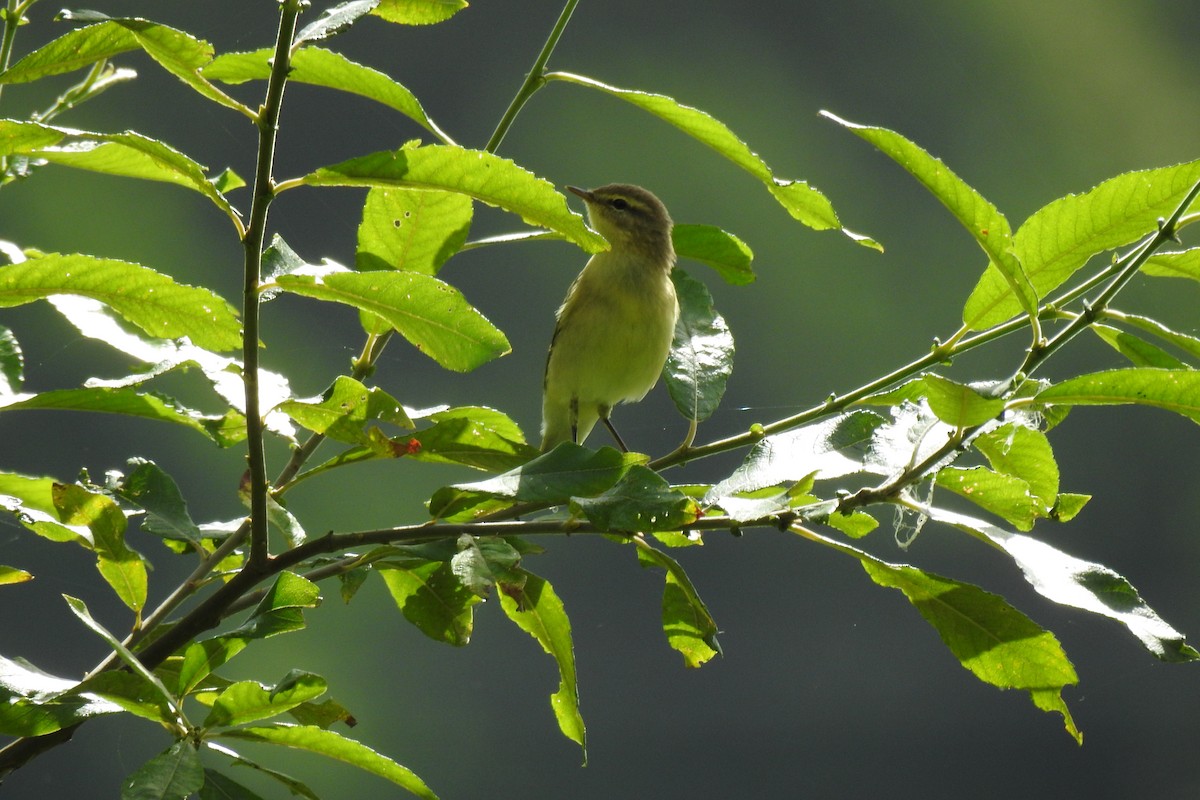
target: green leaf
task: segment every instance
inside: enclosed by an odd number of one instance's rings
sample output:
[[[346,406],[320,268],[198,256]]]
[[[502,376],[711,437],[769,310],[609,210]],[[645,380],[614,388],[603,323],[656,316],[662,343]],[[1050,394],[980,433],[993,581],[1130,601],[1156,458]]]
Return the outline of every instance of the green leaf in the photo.
[[[159,141],[132,131],[114,134],[107,134],[42,126],[48,139],[20,147],[8,144],[12,155],[21,155],[75,168],[117,176],[168,183],[195,191],[207,197],[220,209],[231,216],[235,211],[213,181],[206,176],[206,168],[182,153]],[[0,122],[0,130],[16,124],[10,121]],[[40,123],[18,123],[23,127]]]
[[[200,347],[212,350],[233,350],[241,347],[241,327],[234,310],[227,302],[208,290],[177,283],[169,277],[137,264],[76,254],[46,254],[18,264],[0,266],[0,307],[17,306],[58,294],[80,295],[100,301],[151,336],[170,339],[186,337]]]
[[[698,668],[722,652],[716,636],[718,629],[715,622],[687,574],[676,560],[641,540],[633,540],[638,549],[639,562],[666,570],[666,575],[662,605],[663,629],[670,646],[683,656],[685,667]]]
[[[366,15],[378,4],[378,0],[344,0],[336,5],[324,10],[317,19],[307,25],[297,33],[292,42],[292,48],[298,48],[306,43],[325,39],[342,33],[361,17]]]
[[[1054,406],[1137,404],[1163,408],[1200,423],[1200,371],[1145,368],[1132,368],[1087,374],[1063,381],[1039,392],[1029,402]]]
[[[429,506],[431,515],[436,518],[445,518],[473,508],[490,499],[561,504],[574,497],[590,497],[600,494],[615,484],[633,464],[645,462],[645,457],[637,454],[625,454],[608,447],[595,451],[567,442],[518,468],[484,481],[446,487],[435,492]]]
[[[521,587],[506,586],[500,595],[501,606],[507,616],[523,630],[533,637],[556,662],[560,676],[559,688],[551,697],[551,705],[562,733],[581,747],[586,765],[586,731],[579,707],[579,696],[570,624],[562,602],[549,582],[531,573],[522,571],[524,582]]]
[[[469,305],[457,289],[433,277],[411,272],[377,272],[336,272],[320,275],[280,275],[275,281],[284,290],[304,296],[347,304],[383,318],[421,351],[449,370],[466,372],[511,351],[506,337],[477,310]]]
[[[392,188],[373,188],[368,193],[358,234],[355,266],[360,270],[390,269],[418,272],[434,276],[445,261],[459,250],[467,238],[473,214],[473,204],[468,196],[451,192]]]
[[[33,579],[33,575],[24,570],[4,565],[0,565],[0,585],[8,585],[26,582]]]
[[[999,210],[931,154],[899,134],[883,128],[860,125],[843,120],[823,110],[822,115],[847,128],[889,156],[913,176],[951,212],[988,256],[997,275],[1022,309],[1033,317],[1037,315],[1038,295],[1014,249],[1011,228],[1005,216]],[[972,327],[979,327],[971,316],[969,303],[963,319]]]
[[[182,696],[191,693],[201,681],[244,649],[250,639],[244,637],[227,635],[220,635],[208,639],[192,642],[185,650],[177,681],[177,691]]]
[[[694,499],[673,488],[657,473],[642,465],[633,465],[617,483],[595,497],[580,497],[575,501],[589,520],[602,530],[617,532],[652,532],[658,530],[676,530],[695,522],[700,514],[698,505]]]
[[[782,433],[769,436],[754,445],[744,461],[730,476],[715,486],[706,497],[706,501],[720,504],[721,498],[796,481],[814,473],[821,479],[835,479],[864,470],[863,451],[885,419],[874,412],[858,410]]]
[[[7,327],[0,326],[0,396],[15,394],[21,388],[24,377],[24,356],[17,339]]]
[[[589,252],[599,252],[608,248],[606,240],[587,228],[582,217],[570,210],[565,199],[551,184],[509,161],[485,152],[448,145],[427,145],[371,154],[319,169],[301,179],[303,183],[316,186],[344,186],[389,187],[444,190],[468,195],[482,202],[520,215],[527,223],[556,231]]]
[[[1200,338],[1175,331],[1155,319],[1133,314],[1124,314],[1114,318],[1125,324],[1155,336],[1195,358],[1200,359]]]
[[[1041,430],[1011,423],[986,432],[973,439],[973,446],[982,453],[997,472],[1019,478],[1027,484],[1032,495],[1048,507],[1055,503],[1058,496],[1060,475],[1049,440]]]
[[[998,596],[966,583],[962,583],[908,566],[887,564],[863,553],[860,559],[869,576],[879,585],[900,590],[937,631],[942,640],[963,666],[981,680],[1002,689],[1014,688],[1029,691],[1035,705],[1044,710],[1056,710],[1063,714],[1067,731],[1079,742],[1081,738],[1061,697],[1061,688],[1079,682],[1076,673],[1056,638]]]
[[[1005,399],[988,396],[971,387],[934,374],[926,374],[923,378],[926,395],[930,408],[939,419],[947,424],[957,428],[964,428],[979,425],[998,416],[1004,411]]]
[[[56,295],[49,298],[49,303],[84,336],[94,339],[132,357],[147,366],[134,374],[110,380],[93,377],[84,382],[87,388],[126,388],[140,385],[176,370],[198,367],[217,395],[233,408],[224,417],[212,417],[214,431],[231,443],[245,439],[245,419],[239,412],[244,409],[245,399],[241,361],[196,346],[185,339],[176,341],[146,337],[121,320],[100,302],[87,297]],[[278,373],[260,368],[258,373],[260,408],[269,409],[264,418],[268,430],[293,440],[296,432],[289,419],[273,407],[293,394],[286,378]]]
[[[678,410],[688,420],[703,421],[715,412],[724,394],[727,382],[733,370],[734,340],[724,319],[714,308],[712,298],[705,286],[677,268],[670,273],[679,299],[680,315],[676,324],[673,341],[663,374],[668,391]]]
[[[346,376],[338,376],[319,398],[288,400],[278,407],[303,427],[339,441],[361,444],[370,443],[365,427],[370,421],[381,420],[410,430],[415,426],[400,403],[393,397],[377,387],[370,388]]]
[[[1168,624],[1144,602],[1136,590],[1125,578],[1103,565],[1076,558],[1032,537],[1007,531],[979,520],[940,509],[923,509],[933,519],[971,533],[999,547],[1013,559],[1034,589],[1054,602],[1099,614],[1120,622],[1152,653],[1162,661],[1181,662],[1200,659],[1200,653],[1187,644],[1182,634]]]
[[[1136,367],[1151,367],[1169,369],[1185,369],[1188,365],[1161,348],[1133,334],[1111,326],[1096,323],[1089,326],[1089,330],[1100,339],[1126,358]]]
[[[845,232],[858,242],[879,249],[875,242],[844,230],[829,200],[818,190],[801,181],[782,180],[776,177],[770,167],[724,124],[704,111],[682,104],[670,97],[611,86],[583,76],[562,72],[547,74],[548,79],[560,80],[602,91],[653,114],[709,147],[758,179],[793,218],[816,230],[838,229]]]
[[[123,500],[146,511],[147,515],[142,524],[142,530],[167,538],[182,539],[199,545],[202,535],[188,512],[186,503],[173,479],[153,462],[139,458],[132,458],[126,464],[133,468],[128,476],[123,476],[118,473],[109,473],[107,488]]]
[[[204,768],[204,784],[199,793],[199,800],[264,800],[261,796],[216,770]]]
[[[432,427],[417,432],[411,437],[420,447],[410,456],[419,461],[455,463],[495,472],[517,468],[538,455],[537,449],[527,444],[523,433],[507,415],[493,409],[478,407],[460,407],[438,412],[428,418],[435,423]]]
[[[53,489],[54,501],[61,521],[67,525],[84,525],[89,529],[94,549],[98,557],[97,568],[122,601],[133,611],[140,612],[146,600],[148,579],[146,563],[140,554],[128,548],[125,542],[126,517],[114,501],[105,495],[93,493],[77,485],[56,484]]]
[[[177,721],[175,711],[152,683],[133,673],[119,670],[110,670],[93,674],[68,693],[88,697],[100,697],[139,717],[168,726],[174,725]]]
[[[756,280],[752,265],[753,254],[749,246],[737,237],[714,226],[690,224],[675,224],[672,230],[672,241],[677,257],[701,262],[711,267],[728,283],[734,285],[745,285]]]
[[[218,734],[223,737],[278,745],[301,750],[338,760],[385,779],[417,796],[431,800],[438,800],[436,796],[418,776],[407,768],[356,741],[314,726],[303,726],[280,723],[270,726],[231,729]]]
[[[467,0],[382,0],[371,13],[389,22],[413,25],[424,25],[438,23],[446,20],[468,6]]]
[[[1149,257],[1143,264],[1141,270],[1145,274],[1157,277],[1165,277],[1184,278],[1200,282],[1200,248],[1189,248],[1182,251],[1160,251]]]
[[[227,107],[250,113],[242,105],[218,90],[199,75],[197,70],[213,58],[212,46],[181,31],[138,18],[110,18],[91,12],[81,12],[77,17],[65,11],[62,16],[66,19],[81,18],[87,13],[89,19],[103,18],[100,22],[75,29],[27,55],[0,76],[0,83],[24,83],[44,77],[73,71],[130,50],[141,49],[168,71],[205,97]]]
[[[71,694],[79,682],[49,675],[23,659],[9,659],[0,655],[0,734],[16,737],[39,736],[65,728],[95,716],[121,712],[121,706],[94,695]]]
[[[982,508],[996,514],[1023,531],[1031,530],[1036,519],[1047,515],[1050,509],[1031,493],[1029,483],[1016,477],[995,472],[983,467],[960,468],[947,466],[937,473],[936,484],[966,498]]]
[[[303,629],[305,625],[302,609],[316,607],[321,601],[319,588],[316,584],[301,576],[286,571],[280,573],[268,589],[245,623],[227,634],[228,638],[253,639],[266,638]]]
[[[122,787],[121,800],[183,800],[201,789],[204,784],[204,771],[196,748],[190,739],[183,739],[176,742],[167,750],[144,764],[127,777]]]
[[[91,630],[107,642],[121,660],[138,676],[153,686],[165,703],[175,712],[177,719],[182,719],[179,703],[158,677],[148,670],[135,655],[124,646],[119,639],[97,622],[90,614],[84,602],[68,595],[62,595],[71,611]]]
[[[457,541],[458,552],[453,556],[450,562],[452,572],[462,585],[473,594],[484,599],[490,596],[492,587],[500,580],[510,582],[524,580],[514,571],[522,555],[504,539],[492,536],[473,536],[469,534],[462,534]]]
[[[320,800],[316,794],[304,783],[282,772],[271,769],[241,755],[228,748],[209,739],[205,744],[210,749],[231,758],[234,766],[243,766],[254,770],[286,787],[292,795],[305,798],[307,800]]]
[[[321,676],[306,672],[300,672],[290,675],[276,687],[264,686],[254,681],[239,681],[225,688],[217,697],[203,725],[210,728],[240,725],[277,715],[324,694],[327,689],[327,682]]]
[[[465,588],[448,562],[412,560],[398,562],[390,560],[376,564],[376,569],[405,618],[430,638],[456,646],[468,645],[473,629],[473,608],[481,599]]]
[[[407,116],[448,144],[453,144],[428,116],[418,100],[409,90],[383,73],[350,60],[338,53],[316,47],[306,47],[293,53],[289,81],[326,87],[358,95],[385,105]],[[238,84],[251,80],[265,80],[269,78],[274,50],[263,49],[259,51],[223,54],[204,67],[201,73],[208,78],[230,84]]]
[[[1156,230],[1157,220],[1170,214],[1200,177],[1199,160],[1177,166],[1122,174],[1104,182],[1082,195],[1069,195],[1052,202],[1033,214],[1019,229],[1013,239],[1013,248],[1037,292],[1044,296],[1067,280],[1094,255],[1132,242]],[[964,321],[971,329],[981,329],[1002,322],[1022,310],[1005,280],[990,266],[973,290],[964,310]]]
[[[164,396],[139,392],[132,389],[86,388],[78,389],[53,390],[36,394],[21,394],[0,398],[0,411],[29,410],[70,410],[114,413],[179,424],[201,433],[222,447],[226,447],[244,440],[246,436],[245,420],[239,413],[230,410],[223,416],[209,416],[179,405],[173,400]]]

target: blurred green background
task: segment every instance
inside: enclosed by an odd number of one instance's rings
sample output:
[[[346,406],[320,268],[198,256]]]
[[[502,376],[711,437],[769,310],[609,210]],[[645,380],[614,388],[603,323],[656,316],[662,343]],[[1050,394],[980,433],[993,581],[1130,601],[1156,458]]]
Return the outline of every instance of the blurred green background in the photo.
[[[1087,739],[1082,749],[1021,694],[987,688],[962,669],[901,595],[875,587],[853,561],[770,530],[709,537],[705,547],[678,553],[723,629],[724,658],[691,672],[665,644],[659,623],[660,578],[637,567],[632,550],[597,538],[556,539],[526,566],[553,582],[572,616],[590,760],[558,734],[547,699],[558,683],[553,663],[490,602],[479,608],[473,644],[459,651],[428,641],[401,618],[377,581],[345,607],[331,585],[307,632],[271,640],[233,662],[228,676],[275,681],[293,666],[323,673],[361,723],[352,733],[412,768],[445,798],[929,797],[1191,796],[1200,791],[1196,667],[1159,664],[1117,624],[1042,601],[1007,560],[956,533],[930,525],[907,553],[898,551],[885,518],[869,549],[998,591],[1060,637],[1082,680],[1064,695]],[[641,0],[583,0],[550,66],[674,97],[723,119],[784,178],[806,179],[830,196],[847,226],[882,241],[885,255],[797,225],[755,181],[672,128],[607,96],[559,83],[533,97],[499,151],[558,185],[634,181],[659,193],[677,221],[714,224],[736,233],[756,251],[757,283],[730,288],[700,264],[681,265],[709,286],[736,336],[739,358],[723,409],[701,429],[701,442],[803,409],[924,354],[933,337],[950,335],[984,259],[954,220],[898,167],[816,111],[898,130],[941,158],[1018,224],[1043,204],[1122,172],[1198,158],[1200,17],[1190,1],[1044,0],[645,3]],[[1038,526],[1037,536],[1123,573],[1171,624],[1200,638],[1195,425],[1158,411],[1082,409],[1053,433],[1066,490],[1097,495],[1075,523]],[[50,167],[0,192],[0,238],[39,248],[130,259],[238,298],[240,249],[227,220],[189,192]],[[478,2],[445,24],[407,29],[368,18],[328,45],[405,83],[460,144],[483,146],[561,9],[557,1]],[[510,337],[515,352],[468,375],[444,373],[399,340],[385,352],[377,382],[409,405],[482,403],[507,411],[536,439],[542,368],[554,310],[585,257],[563,242],[476,250],[451,260],[442,273]],[[96,478],[135,455],[151,458],[176,477],[197,521],[235,517],[242,451],[218,451],[187,432],[112,418],[19,411],[0,415],[1,469],[71,479],[84,467]],[[29,569],[37,580],[2,591],[0,651],[62,676],[81,674],[101,656],[102,645],[67,613],[60,594],[81,596],[113,630],[128,624],[81,549],[42,542],[10,520],[0,520],[0,562]],[[211,167],[252,175],[255,132],[243,118],[205,102],[143,56],[129,55],[141,77],[59,121],[72,127],[138,131],[162,139]],[[276,175],[288,177],[365,152],[394,148],[422,131],[390,110],[319,88],[291,85],[286,98]],[[435,487],[477,474],[399,461],[349,469],[303,486],[289,500],[311,534],[422,520],[422,502]],[[121,778],[169,743],[146,723],[102,719],[7,780],[4,797],[117,797]],[[287,297],[265,308],[265,360],[304,395],[322,391],[362,344],[353,312]],[[83,340],[44,303],[0,313],[25,348],[30,391],[73,386],[89,376],[119,377],[131,366],[100,344]],[[277,17],[272,0],[95,1],[106,14],[147,16],[210,40],[220,52],[268,46]],[[307,259],[352,263],[361,190],[298,190],[279,197],[271,226]],[[662,454],[686,432],[661,388],[642,404],[619,411],[620,430],[639,449]],[[391,797],[393,786],[315,757],[296,755],[282,761],[324,797]],[[1196,288],[1139,279],[1119,304],[1196,333]],[[1114,352],[1083,338],[1044,371],[1050,377],[1123,364]],[[1009,368],[1025,344],[1017,338],[954,364],[954,376],[982,380]],[[0,114],[13,117],[48,105],[67,80],[5,88]],[[154,541],[135,533],[131,541],[154,559],[152,602],[186,572]],[[48,20],[59,7],[41,2],[18,40],[18,55],[67,29]],[[516,217],[480,207],[472,237],[518,229]],[[674,474],[673,479],[714,479],[729,461]],[[273,786],[237,769],[234,776],[269,796],[282,796]],[[256,104],[262,84],[230,90]],[[186,397],[203,396],[186,380],[170,387]]]

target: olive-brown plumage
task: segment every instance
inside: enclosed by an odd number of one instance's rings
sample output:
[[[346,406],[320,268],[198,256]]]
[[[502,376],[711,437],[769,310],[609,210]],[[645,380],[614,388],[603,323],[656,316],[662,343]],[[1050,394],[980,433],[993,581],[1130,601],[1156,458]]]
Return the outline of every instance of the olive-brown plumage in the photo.
[[[562,441],[583,442],[598,420],[605,419],[615,404],[640,400],[656,383],[668,355],[679,310],[670,273],[676,259],[671,242],[672,221],[664,205],[650,191],[628,184],[612,184],[589,190],[566,187],[585,201],[592,227],[610,243],[610,250],[593,255],[572,285],[559,311],[545,371],[543,408],[542,449],[547,451]]]

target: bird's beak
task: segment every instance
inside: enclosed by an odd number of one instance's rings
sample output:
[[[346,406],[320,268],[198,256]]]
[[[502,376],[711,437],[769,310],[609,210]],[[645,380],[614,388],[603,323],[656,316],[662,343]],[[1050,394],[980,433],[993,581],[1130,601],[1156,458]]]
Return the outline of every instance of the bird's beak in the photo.
[[[594,193],[589,190],[580,188],[575,186],[567,185],[565,188],[572,193],[578,196],[588,202],[593,202],[595,199]]]

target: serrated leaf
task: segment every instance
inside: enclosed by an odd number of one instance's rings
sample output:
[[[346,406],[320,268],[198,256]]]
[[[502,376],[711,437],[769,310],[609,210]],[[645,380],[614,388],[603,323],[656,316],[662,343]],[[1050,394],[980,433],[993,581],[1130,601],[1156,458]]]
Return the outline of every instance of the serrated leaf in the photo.
[[[1043,432],[1026,426],[1011,423],[983,433],[973,440],[973,446],[982,453],[997,472],[1019,478],[1027,484],[1031,493],[1047,507],[1054,505],[1058,496],[1060,475],[1050,441]]]
[[[932,519],[975,534],[1004,550],[1015,562],[1034,589],[1054,602],[1099,614],[1120,622],[1154,655],[1164,661],[1182,662],[1200,659],[1200,653],[1187,644],[1183,636],[1154,612],[1125,578],[1103,565],[1076,558],[1030,536],[1010,532],[980,520],[940,509],[925,509]]]
[[[284,290],[304,296],[347,304],[385,319],[418,349],[447,369],[466,372],[511,351],[510,346],[503,333],[466,301],[457,289],[433,277],[411,272],[376,272],[332,272],[322,275],[280,275],[275,282]]]
[[[357,444],[367,444],[369,440],[365,427],[369,422],[380,420],[411,430],[414,426],[399,401],[377,387],[369,388],[348,376],[338,376],[319,398],[288,400],[278,407],[305,428],[337,440]]]
[[[662,605],[663,629],[669,645],[683,656],[685,667],[698,668],[722,652],[716,636],[718,629],[715,622],[687,574],[675,559],[641,541],[635,541],[639,559],[643,564],[656,566],[666,572]]]
[[[0,75],[0,83],[22,83],[79,69],[130,50],[141,49],[168,71],[205,97],[227,107],[247,112],[243,106],[208,83],[197,71],[212,58],[213,52],[211,45],[182,31],[142,19],[132,18],[111,18],[98,15],[104,20],[71,31],[27,55]],[[72,18],[69,11],[63,17]]]
[[[490,499],[561,504],[572,498],[595,496],[610,488],[635,464],[644,462],[646,457],[635,454],[625,454],[608,447],[595,451],[567,442],[511,471],[484,481],[455,485],[438,490],[430,501],[429,510],[434,518],[444,518],[479,505]]]
[[[436,413],[429,418],[435,424],[431,427],[417,432],[410,438],[419,445],[411,455],[414,460],[461,464],[494,472],[515,469],[538,455],[537,449],[525,443],[524,434],[508,416],[493,409],[477,407],[459,407]]]
[[[1079,682],[1075,671],[1053,634],[1043,629],[1000,597],[974,586],[903,565],[892,565],[862,553],[860,560],[869,576],[879,585],[900,590],[935,629],[943,641],[963,666],[983,681],[1002,689],[1014,688],[1029,691],[1036,706],[1045,710],[1057,710],[1063,713],[1068,732],[1078,739],[1073,723],[1061,700],[1061,688]],[[1057,703],[1047,703],[1047,697],[1057,698]]]
[[[677,268],[671,271],[680,307],[680,314],[675,327],[674,337],[663,375],[668,391],[678,410],[688,420],[703,421],[712,415],[719,405],[733,369],[734,340],[724,319],[714,308],[712,298],[705,286]]]
[[[112,499],[104,495],[90,492],[78,485],[56,484],[53,488],[54,503],[61,521],[67,525],[84,525],[89,529],[94,550],[97,556],[97,568],[121,600],[133,611],[140,612],[146,600],[148,579],[146,563],[141,555],[127,547],[125,541],[126,517]]]
[[[95,716],[121,712],[121,706],[93,695],[77,695],[70,692],[78,686],[78,681],[60,678],[47,674],[23,659],[9,659],[0,655],[0,734],[13,737],[38,736],[60,730]]]
[[[672,229],[672,240],[674,249],[678,258],[698,261],[712,267],[728,284],[743,285],[753,282],[756,277],[752,268],[753,253],[747,244],[734,235],[714,226],[690,224],[675,224]]]
[[[527,223],[556,231],[589,252],[600,252],[609,246],[604,239],[586,227],[581,216],[571,211],[562,195],[550,184],[506,159],[484,152],[451,145],[429,145],[371,154],[319,169],[301,179],[303,183],[316,186],[392,187],[443,190],[461,193],[480,201],[520,215]]]
[[[214,702],[211,711],[203,723],[205,727],[223,727],[241,725],[281,714],[305,702],[320,696],[327,690],[327,683],[320,675],[304,672],[289,676],[286,687],[282,683],[274,687],[264,686],[254,681],[239,681],[222,690]]]
[[[905,169],[946,207],[987,255],[996,274],[1008,289],[1020,309],[1036,318],[1038,305],[1038,295],[1015,251],[1011,229],[1006,218],[998,209],[947,167],[944,163],[898,133],[882,128],[855,124],[839,118],[825,110],[822,115],[841,125],[875,146]],[[974,322],[965,311],[964,319],[970,327]]]
[[[1043,296],[1061,285],[1094,255],[1130,243],[1156,230],[1157,220],[1170,214],[1200,177],[1199,160],[1172,167],[1126,173],[1107,180],[1082,195],[1069,195],[1054,201],[1035,212],[1019,229],[1013,238],[1013,247],[1037,292]],[[1022,309],[1001,277],[990,266],[973,290],[964,310],[964,321],[971,329],[981,329],[1002,322],[1018,313]]]
[[[124,389],[140,385],[176,370],[199,368],[218,396],[234,409],[221,417],[197,415],[213,432],[223,446],[243,440],[246,435],[244,416],[245,391],[240,360],[212,352],[184,340],[173,341],[146,337],[118,319],[115,314],[100,302],[87,297],[57,295],[49,298],[49,303],[83,335],[103,343],[149,366],[142,371],[116,379],[89,378],[85,383],[86,388]],[[258,374],[260,409],[269,409],[264,417],[267,430],[293,440],[296,432],[289,418],[273,408],[281,401],[292,396],[287,379],[277,372],[260,368]],[[162,398],[168,404],[178,406],[174,401]]]
[[[739,493],[749,492],[800,480],[814,473],[821,479],[833,479],[864,470],[863,450],[885,419],[874,412],[859,410],[782,433],[769,436],[754,445],[744,462],[729,477],[712,488],[706,497],[707,501],[721,504],[721,499]]]
[[[78,389],[53,390],[36,394],[20,394],[0,398],[0,411],[29,410],[70,410],[114,413],[179,424],[200,432],[223,448],[244,440],[246,436],[245,420],[239,413],[231,411],[222,416],[211,416],[183,407],[170,398],[150,393],[142,393],[132,389],[86,388]]]
[[[57,134],[55,141],[14,149],[12,154],[105,174],[173,184],[202,194],[228,215],[236,213],[213,181],[206,176],[206,168],[186,155],[159,141],[131,131],[109,134],[42,126],[48,134]]]
[[[473,214],[473,204],[468,196],[451,192],[391,188],[373,188],[368,193],[358,234],[355,266],[360,270],[389,269],[418,272],[435,276],[443,263],[458,251],[467,238]]]
[[[1192,370],[1176,370],[1145,368],[1133,368],[1086,374],[1069,379],[1040,391],[1031,402],[1055,406],[1138,404],[1162,408],[1200,423],[1200,372]]]
[[[175,712],[154,685],[140,676],[127,671],[109,670],[93,674],[66,694],[79,696],[96,697],[112,702],[136,716],[168,726],[176,724]]]
[[[657,530],[675,530],[695,522],[700,514],[698,505],[694,499],[673,488],[657,473],[642,465],[633,465],[618,482],[600,494],[593,497],[581,497],[574,500],[589,520],[602,530],[617,532],[651,532]]]
[[[292,47],[298,47],[307,42],[319,41],[340,34],[360,18],[371,12],[378,4],[380,0],[344,0],[344,1],[322,11],[319,17],[298,32],[292,42]]]
[[[1150,256],[1143,264],[1141,270],[1145,274],[1157,277],[1165,277],[1184,278],[1200,282],[1200,248],[1189,248],[1182,251],[1160,251]]]
[[[981,393],[972,387],[934,374],[928,374],[923,377],[926,398],[930,408],[941,421],[956,428],[964,428],[979,425],[1001,415],[1006,404],[1003,398],[991,397]]]
[[[305,800],[320,800],[309,786],[287,774],[267,767],[243,756],[211,739],[204,743],[209,749],[231,758],[233,766],[242,766],[254,770],[260,774],[277,782],[286,788],[294,796],[305,798]]]
[[[409,90],[382,72],[350,60],[340,54],[317,47],[306,47],[292,54],[290,65],[289,81],[321,86],[355,94],[380,103],[404,114],[448,144],[453,144],[428,116],[418,100]],[[207,78],[237,85],[249,80],[267,80],[270,75],[270,60],[275,54],[270,48],[257,51],[223,54],[204,67],[201,73]]]
[[[582,747],[585,765],[587,756],[585,727],[579,708],[579,696],[570,622],[562,602],[549,582],[533,574],[522,570],[523,584],[518,588],[509,585],[499,594],[501,606],[507,616],[523,630],[531,635],[556,662],[560,676],[559,688],[551,697],[551,705],[562,734]]]
[[[583,76],[562,72],[553,72],[546,77],[599,90],[623,100],[660,118],[709,147],[758,179],[793,218],[816,230],[840,229],[858,243],[877,249],[883,249],[872,240],[844,229],[827,197],[803,181],[782,180],[776,177],[770,167],[724,124],[704,111],[682,104],[670,97],[611,86]]]
[[[128,476],[110,475],[108,489],[124,500],[147,512],[147,516],[142,523],[143,530],[165,537],[181,539],[198,544],[203,536],[188,513],[187,506],[174,480],[152,461],[134,457],[126,464],[132,468]]]
[[[190,738],[177,741],[166,751],[148,761],[127,777],[122,787],[121,800],[171,800],[175,798],[181,800],[200,790],[204,783],[204,771],[196,748]]]
[[[198,346],[212,350],[233,350],[241,347],[241,327],[234,310],[226,301],[206,289],[180,284],[169,277],[138,264],[77,254],[46,254],[21,263],[0,266],[0,307],[18,306],[57,294],[81,295],[100,301],[151,336],[170,339],[186,337]]]
[[[450,564],[442,561],[378,562],[376,569],[405,618],[430,638],[456,646],[464,646],[469,642],[473,627],[473,608],[481,599],[466,589],[454,574]]]
[[[245,647],[250,639],[238,636],[220,635],[211,638],[193,642],[185,648],[176,683],[177,692],[182,696],[190,694],[195,687],[215,670],[230,660]]]
[[[875,428],[863,462],[866,471],[887,476],[895,475],[931,457],[940,449],[955,429],[940,421],[925,402],[917,404],[905,402],[891,410],[893,419]],[[930,472],[954,460],[956,454],[949,454],[939,462],[930,466]]]
[[[64,594],[63,597],[73,614],[109,645],[120,659],[136,674],[154,688],[165,703],[175,712],[177,719],[182,719],[182,714],[179,709],[179,703],[158,677],[148,670],[135,655],[122,644],[120,640],[95,620],[91,615],[85,603],[78,599]]]
[[[382,0],[372,13],[389,22],[413,25],[423,25],[439,23],[448,19],[469,5],[465,0]]]
[[[344,737],[337,733],[312,726],[303,726],[280,723],[276,725],[233,729],[219,733],[221,737],[272,744],[297,749],[338,760],[387,780],[426,800],[438,800],[436,796],[420,778],[407,768],[354,740]]]
[[[1185,369],[1188,365],[1161,348],[1133,334],[1114,327],[1097,323],[1089,326],[1091,332],[1127,359],[1134,367],[1150,367],[1170,369]]]
[[[1173,330],[1155,319],[1133,314],[1122,314],[1119,318],[1120,322],[1155,336],[1195,358],[1200,359],[1200,338]]]
[[[966,498],[980,507],[998,515],[1020,530],[1027,531],[1031,529],[1036,519],[1047,515],[1050,509],[1031,493],[1029,483],[1013,476],[1001,474],[983,467],[960,468],[946,467],[939,471],[935,479],[936,484]]]

